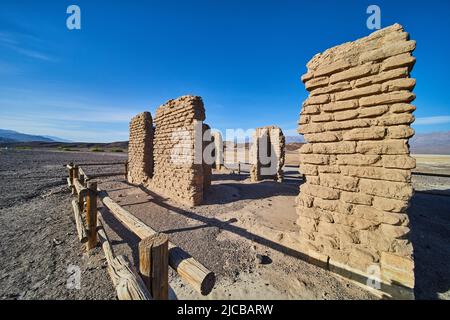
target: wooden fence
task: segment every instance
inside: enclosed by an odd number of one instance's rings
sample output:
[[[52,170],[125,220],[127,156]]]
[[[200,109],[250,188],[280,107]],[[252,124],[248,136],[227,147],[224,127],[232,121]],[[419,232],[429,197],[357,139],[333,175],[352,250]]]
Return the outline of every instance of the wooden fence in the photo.
[[[75,217],[76,227],[80,242],[85,244],[88,252],[94,248],[100,243],[106,257],[108,265],[108,272],[116,290],[117,295],[120,300],[167,300],[169,291],[168,278],[168,266],[172,267],[179,275],[185,281],[201,294],[206,295],[210,293],[215,283],[215,275],[186,252],[171,242],[166,234],[160,234],[144,223],[111,199],[106,191],[100,189],[92,179],[112,175],[124,175],[124,172],[98,174],[88,176],[81,166],[71,164],[66,165],[69,173],[67,180],[68,185],[75,197],[72,201],[72,206]],[[101,201],[106,208],[128,229],[137,235],[141,240],[139,244],[139,273],[125,256],[116,256],[104,227],[105,223],[101,212],[97,208],[97,201]],[[82,165],[89,166],[117,164],[124,164],[126,177],[127,163],[91,163]]]

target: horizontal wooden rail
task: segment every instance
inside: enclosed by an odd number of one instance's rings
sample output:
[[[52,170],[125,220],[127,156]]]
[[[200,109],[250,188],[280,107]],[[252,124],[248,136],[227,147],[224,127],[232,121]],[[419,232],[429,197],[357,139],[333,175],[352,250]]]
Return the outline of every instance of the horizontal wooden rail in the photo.
[[[89,176],[88,180],[92,180],[93,179],[102,177],[117,176],[123,176],[125,174],[122,170],[122,172],[118,172],[104,173],[94,174]]]
[[[215,282],[215,275],[181,248],[169,241],[169,264],[180,276],[186,282],[203,295],[209,294],[214,286]],[[99,189],[99,197],[104,205],[108,208],[115,217],[120,221],[131,231],[136,234],[139,238],[144,239],[156,234],[158,233],[115,202],[108,196],[107,192]]]
[[[73,184],[71,183],[70,178],[67,178],[67,183],[69,188],[72,189],[73,188]]]
[[[116,290],[117,296],[119,300],[153,300],[144,282],[128,259],[124,256],[115,256],[113,248],[110,243],[109,239],[103,226],[101,212],[97,212],[97,234],[106,258],[108,265],[108,271]]]
[[[72,201],[72,206],[73,208],[76,225],[78,236],[79,239],[81,243],[84,243],[88,241],[87,231],[86,230],[82,217],[81,213],[79,208],[80,208],[78,201],[74,198]]]
[[[88,189],[80,182],[78,178],[74,178],[73,181],[73,185],[75,188],[77,194],[80,195],[85,195],[87,193]]]
[[[84,181],[87,181],[91,179],[91,177],[87,175],[81,167],[79,167],[79,176],[82,177],[80,176],[84,177]]]
[[[450,178],[450,174],[445,174],[433,173],[417,172],[413,171],[412,173],[413,175],[422,176],[426,176],[439,177]]]
[[[90,163],[83,163],[77,165],[79,166],[98,166],[115,165],[123,165],[127,162],[126,161],[122,161],[120,162],[108,162]]]

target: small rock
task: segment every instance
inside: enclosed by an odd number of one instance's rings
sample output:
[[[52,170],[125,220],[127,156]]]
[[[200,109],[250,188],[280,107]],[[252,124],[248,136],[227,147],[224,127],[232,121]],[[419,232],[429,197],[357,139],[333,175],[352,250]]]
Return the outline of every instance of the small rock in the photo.
[[[264,265],[272,263],[272,259],[271,261],[270,257],[266,256],[267,255],[256,254],[255,257],[256,262],[260,264]]]
[[[52,240],[52,243],[56,246],[57,246],[63,243],[64,242],[55,238]]]

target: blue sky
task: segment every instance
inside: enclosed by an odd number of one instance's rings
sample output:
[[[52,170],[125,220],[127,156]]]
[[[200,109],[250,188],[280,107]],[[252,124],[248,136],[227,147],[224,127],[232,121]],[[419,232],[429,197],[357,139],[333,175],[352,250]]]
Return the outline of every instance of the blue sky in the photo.
[[[418,80],[415,92],[417,96],[414,128],[419,132],[450,130],[450,64],[447,59],[450,48],[450,1],[364,1],[360,0],[284,1],[240,1],[230,0],[154,1],[132,0],[127,1],[99,0],[43,1],[1,0],[0,9],[0,127],[32,134],[52,135],[72,140],[105,142],[128,139],[128,122],[134,114],[147,110],[153,112],[165,101],[186,94],[201,95],[204,100],[208,125],[223,131],[227,128],[247,129],[272,124],[280,125],[287,135],[294,135],[301,104],[308,94],[299,79],[306,70],[305,65],[315,54],[335,45],[354,40],[370,33],[366,26],[366,8],[371,4],[380,5],[383,27],[399,22],[417,43],[416,56],[417,62],[412,75]],[[81,30],[67,30],[67,6],[75,4],[81,8]]]

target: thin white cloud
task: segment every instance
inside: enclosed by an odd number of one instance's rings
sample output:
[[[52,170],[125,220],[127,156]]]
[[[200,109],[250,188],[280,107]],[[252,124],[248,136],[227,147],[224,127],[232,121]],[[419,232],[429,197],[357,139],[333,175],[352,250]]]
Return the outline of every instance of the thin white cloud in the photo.
[[[434,116],[430,117],[422,117],[416,118],[415,122],[413,123],[416,125],[428,125],[443,124],[450,123],[450,116]]]
[[[16,52],[31,58],[40,60],[53,62],[57,60],[54,58],[44,53],[33,50],[22,48],[19,47],[14,45],[8,45],[8,47],[16,51]]]
[[[5,47],[27,57],[39,60],[52,62],[56,61],[56,59],[47,54],[37,50],[29,48],[30,38],[33,40],[36,39],[25,34],[17,34],[6,32],[0,32],[0,43]],[[27,41],[24,41],[23,42],[24,38],[27,38]],[[24,42],[28,45],[23,45]]]

